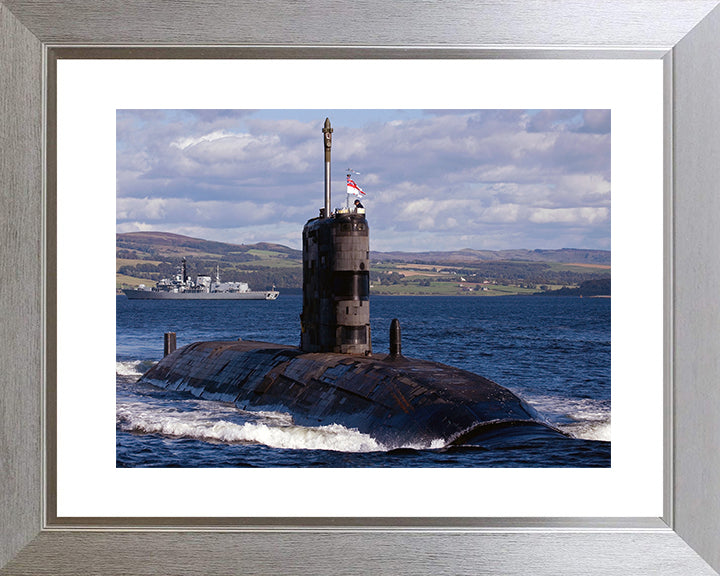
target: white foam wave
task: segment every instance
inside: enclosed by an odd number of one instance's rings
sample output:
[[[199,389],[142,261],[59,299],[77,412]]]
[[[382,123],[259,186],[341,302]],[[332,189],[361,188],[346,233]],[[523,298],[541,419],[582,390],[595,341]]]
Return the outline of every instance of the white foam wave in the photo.
[[[287,420],[275,417],[275,426],[262,422],[235,423],[225,420],[219,420],[206,411],[178,412],[158,410],[149,410],[142,404],[127,403],[118,405],[116,413],[116,422],[121,430],[138,433],[152,433],[177,438],[191,438],[209,442],[230,443],[259,443],[273,448],[288,449],[329,450],[344,452],[366,452],[381,451],[386,449],[369,436],[337,424],[318,427],[306,427],[287,424]],[[269,413],[264,413],[266,419]]]
[[[293,418],[290,414],[281,412],[259,411],[249,413],[254,417],[264,420],[269,424],[281,426],[284,425],[288,426],[293,424]]]
[[[594,440],[611,442],[611,422],[609,421],[586,422],[559,426],[560,429],[574,437],[579,439]]]
[[[138,377],[144,374],[155,362],[144,360],[133,360],[131,361],[124,361],[116,362],[116,374],[120,376],[136,376]]]
[[[537,396],[527,400],[547,421],[575,438],[591,440],[611,441],[611,416],[608,403],[600,400],[588,399],[561,399],[550,396]]]

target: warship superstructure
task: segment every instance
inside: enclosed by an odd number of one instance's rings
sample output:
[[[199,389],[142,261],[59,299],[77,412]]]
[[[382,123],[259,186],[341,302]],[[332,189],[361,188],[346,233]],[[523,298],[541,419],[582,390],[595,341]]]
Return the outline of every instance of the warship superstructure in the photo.
[[[123,289],[124,294],[130,299],[181,299],[204,300],[275,300],[280,293],[274,289],[263,291],[252,291],[246,282],[220,282],[219,265],[216,270],[216,277],[214,283],[209,275],[198,275],[194,281],[188,276],[187,271],[186,259],[183,257],[177,273],[174,277],[162,279],[156,283],[155,287],[149,288],[141,284],[138,289]]]

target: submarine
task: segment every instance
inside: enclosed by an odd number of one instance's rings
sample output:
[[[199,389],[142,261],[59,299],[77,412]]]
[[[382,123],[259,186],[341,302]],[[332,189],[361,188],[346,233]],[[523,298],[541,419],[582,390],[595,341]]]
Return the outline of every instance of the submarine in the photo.
[[[400,320],[393,319],[389,328],[390,344],[386,354],[372,351],[370,323],[369,228],[365,209],[345,207],[331,211],[330,169],[333,128],[327,118],[322,129],[325,155],[325,203],[318,216],[307,221],[302,232],[303,273],[303,295],[299,346],[245,340],[197,342],[175,349],[175,333],[166,333],[165,356],[142,376],[138,381],[174,391],[186,391],[199,398],[232,403],[246,411],[279,411],[291,414],[294,423],[303,426],[341,425],[368,435],[388,450],[409,447],[438,448],[494,442],[499,438],[528,438],[569,437],[543,420],[531,406],[506,388],[478,374],[433,361],[409,358],[402,354]]]

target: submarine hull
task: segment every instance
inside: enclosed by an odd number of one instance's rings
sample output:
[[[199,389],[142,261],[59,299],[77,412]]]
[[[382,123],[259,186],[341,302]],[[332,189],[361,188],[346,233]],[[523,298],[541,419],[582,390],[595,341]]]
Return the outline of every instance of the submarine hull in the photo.
[[[443,364],[395,355],[366,357],[335,353],[307,353],[296,347],[255,341],[228,341],[224,342],[197,342],[179,349],[168,355],[141,377],[139,381],[172,390],[185,391],[203,399],[230,402],[245,410],[271,410],[289,412],[296,424],[307,426],[341,425],[369,435],[388,449],[410,446],[439,448],[450,445],[475,444],[502,431],[504,437],[512,436],[513,432],[543,436],[564,434],[538,420],[535,411],[507,389],[479,375]]]

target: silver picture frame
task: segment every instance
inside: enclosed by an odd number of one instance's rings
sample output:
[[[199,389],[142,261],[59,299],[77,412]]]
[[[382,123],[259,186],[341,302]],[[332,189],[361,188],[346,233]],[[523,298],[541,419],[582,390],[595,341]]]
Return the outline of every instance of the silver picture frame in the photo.
[[[720,167],[720,13],[719,0],[634,0],[597,3],[591,0],[525,2],[521,0],[439,2],[407,0],[399,2],[328,0],[303,2],[208,0],[193,2],[74,0],[41,3],[30,0],[0,0],[0,279],[0,562],[0,574],[445,574],[716,574],[720,567],[720,362],[720,308],[717,303],[720,269],[717,259]],[[665,422],[664,514],[659,518],[232,518],[140,519],[58,518],[55,513],[54,392],[54,194],[55,185],[54,66],[60,58],[648,58],[662,60],[665,74],[664,359]]]

